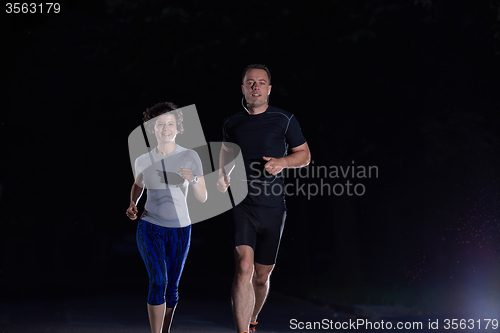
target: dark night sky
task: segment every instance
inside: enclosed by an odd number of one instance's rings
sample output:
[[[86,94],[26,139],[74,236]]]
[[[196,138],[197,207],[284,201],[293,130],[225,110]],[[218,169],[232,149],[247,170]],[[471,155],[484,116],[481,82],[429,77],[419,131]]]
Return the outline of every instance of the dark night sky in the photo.
[[[76,291],[146,290],[145,271],[134,241],[135,224],[124,217],[132,178],[127,145],[128,134],[141,123],[142,110],[160,101],[170,100],[183,107],[195,103],[208,141],[221,141],[222,119],[241,110],[240,72],[248,63],[265,63],[273,74],[271,104],[296,114],[309,144],[315,166],[347,166],[352,164],[379,167],[379,178],[352,180],[366,185],[364,196],[295,196],[288,198],[289,214],[274,278],[275,287],[298,295],[325,296],[342,302],[435,306],[438,310],[453,305],[473,311],[500,312],[494,297],[500,297],[498,278],[500,272],[499,153],[500,2],[492,0],[470,1],[340,1],[256,2],[258,9],[249,9],[237,2],[145,2],[107,1],[92,5],[82,2],[63,3],[62,13],[29,17],[8,15],[1,25],[4,54],[3,79],[8,85],[2,92],[2,174],[1,180],[2,230],[0,234],[2,292],[8,293],[21,285],[24,293],[43,290]],[[186,279],[207,269],[231,279],[232,257],[223,215],[193,226],[193,243],[184,275]],[[35,269],[40,275],[33,284],[29,275]],[[320,183],[318,178],[300,182]],[[333,183],[346,180],[324,180]]]

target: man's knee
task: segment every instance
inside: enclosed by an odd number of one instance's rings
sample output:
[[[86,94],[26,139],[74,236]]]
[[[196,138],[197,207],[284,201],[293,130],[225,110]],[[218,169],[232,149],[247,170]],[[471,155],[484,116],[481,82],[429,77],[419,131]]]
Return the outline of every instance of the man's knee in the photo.
[[[257,275],[259,274],[254,274],[254,280],[255,284],[259,286],[263,286],[267,284],[269,280],[270,276],[269,274],[265,274]]]
[[[254,271],[254,258],[253,249],[248,246],[244,246],[235,248],[236,270],[236,274],[241,275],[249,276],[251,277]]]
[[[256,267],[253,278],[256,285],[262,286],[266,285],[269,281],[274,265],[271,266],[267,265],[262,265],[256,264]]]
[[[242,260],[238,260],[236,264],[236,270],[237,274],[243,275],[247,275],[251,276],[252,275],[254,270],[254,266],[253,261],[246,259],[240,259]]]

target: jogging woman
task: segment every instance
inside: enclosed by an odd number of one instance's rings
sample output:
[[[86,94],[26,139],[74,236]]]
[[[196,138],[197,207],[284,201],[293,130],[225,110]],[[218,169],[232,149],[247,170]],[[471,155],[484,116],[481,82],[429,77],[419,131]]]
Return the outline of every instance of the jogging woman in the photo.
[[[155,105],[144,112],[145,129],[156,138],[157,146],[135,160],[135,180],[131,190],[130,204],[125,214],[132,220],[137,220],[137,203],[146,187],[147,198],[144,211],[137,224],[137,244],[149,275],[149,287],[147,306],[152,333],[170,332],[170,327],[178,299],[178,286],[190,245],[191,226],[186,199],[189,186],[193,189],[195,197],[201,202],[206,202],[207,196],[201,161],[196,151],[178,146],[175,141],[177,134],[183,133],[183,114],[173,103],[166,102]]]

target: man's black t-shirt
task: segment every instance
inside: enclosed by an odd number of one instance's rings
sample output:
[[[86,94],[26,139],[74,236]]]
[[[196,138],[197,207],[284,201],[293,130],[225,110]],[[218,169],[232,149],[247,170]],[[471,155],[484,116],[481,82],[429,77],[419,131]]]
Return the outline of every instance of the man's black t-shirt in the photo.
[[[274,176],[265,171],[264,166],[268,161],[263,160],[263,156],[279,158],[287,155],[288,148],[294,148],[306,142],[297,120],[293,114],[270,105],[265,112],[253,116],[245,110],[225,119],[223,127],[223,141],[237,144],[241,150],[244,164],[244,168],[240,165],[236,165],[231,177],[231,186],[248,186],[248,194],[242,202],[255,205],[275,206],[284,205],[284,178],[282,173]],[[237,202],[243,198],[235,198]],[[233,191],[238,194],[242,191]]]

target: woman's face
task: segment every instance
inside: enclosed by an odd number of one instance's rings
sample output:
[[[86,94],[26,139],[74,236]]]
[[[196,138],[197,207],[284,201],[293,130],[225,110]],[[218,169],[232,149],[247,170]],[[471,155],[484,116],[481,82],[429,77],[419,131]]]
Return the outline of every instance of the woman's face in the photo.
[[[165,114],[158,117],[156,121],[154,129],[156,138],[159,143],[175,142],[175,138],[177,134],[177,123],[174,114]]]

